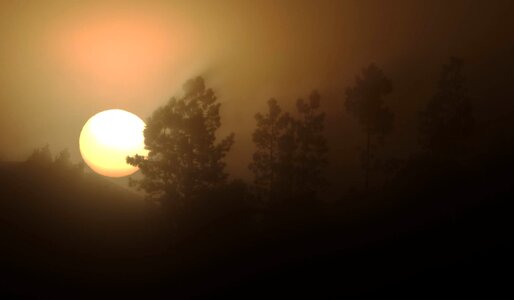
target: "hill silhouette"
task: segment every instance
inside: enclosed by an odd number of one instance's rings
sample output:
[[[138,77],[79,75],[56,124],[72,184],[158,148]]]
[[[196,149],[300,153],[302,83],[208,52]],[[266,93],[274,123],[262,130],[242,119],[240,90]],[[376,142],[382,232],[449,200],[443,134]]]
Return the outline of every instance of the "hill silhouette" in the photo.
[[[30,282],[47,290],[46,282],[60,278],[71,283],[90,280],[90,276],[113,276],[121,271],[123,261],[146,255],[146,250],[152,248],[152,240],[155,240],[155,233],[150,230],[149,223],[151,212],[140,196],[97,175],[89,173],[77,173],[65,168],[52,168],[48,166],[39,166],[25,162],[1,162],[0,167],[0,181],[2,185],[0,192],[0,221],[2,225],[0,232],[4,246],[1,251],[1,259],[6,269],[14,272],[5,279],[12,284],[8,287],[18,293],[32,295],[21,284]]]
[[[23,163],[2,163],[0,167],[1,193],[2,250],[1,255],[8,292],[17,295],[37,295],[42,292],[57,294],[81,290],[83,295],[97,295],[100,291],[118,295],[144,296],[168,294],[186,298],[219,293],[237,296],[250,290],[254,296],[262,296],[274,291],[275,295],[313,295],[379,293],[390,291],[407,293],[422,290],[435,294],[445,289],[458,292],[472,284],[474,292],[490,293],[490,289],[506,286],[499,272],[512,266],[511,251],[512,234],[511,199],[514,192],[510,180],[514,166],[509,159],[514,148],[514,140],[506,135],[493,136],[487,129],[511,128],[512,119],[502,117],[484,128],[484,134],[494,141],[482,139],[467,162],[450,161],[420,153],[411,157],[383,189],[365,192],[350,191],[340,200],[310,211],[289,209],[272,211],[258,207],[232,209],[206,208],[195,217],[204,221],[179,234],[170,229],[156,208],[129,191],[93,174],[69,173],[69,169],[55,169]],[[212,199],[230,199],[235,194],[214,194]],[[233,207],[230,200],[224,204]]]
[[[459,135],[458,147],[422,147],[395,161],[383,154],[373,166],[374,184],[351,188],[337,187],[334,193],[324,193],[321,175],[325,160],[324,113],[318,113],[320,95],[313,93],[309,105],[299,99],[299,113],[282,118],[285,130],[280,133],[268,114],[259,115],[255,139],[262,146],[255,156],[258,167],[256,182],[265,182],[259,187],[223,173],[225,146],[212,156],[215,134],[205,137],[203,111],[196,106],[197,92],[178,102],[170,101],[171,113],[175,105],[182,109],[193,102],[193,111],[164,114],[157,119],[154,135],[157,151],[154,156],[135,158],[151,180],[139,181],[139,187],[155,193],[146,199],[93,173],[84,172],[82,164],[73,164],[68,153],[62,150],[54,159],[48,147],[36,149],[25,162],[0,162],[0,255],[4,293],[19,296],[74,295],[80,290],[80,296],[146,297],[167,295],[178,298],[192,298],[217,294],[255,297],[348,295],[381,294],[385,292],[439,294],[443,291],[465,294],[504,292],[511,286],[503,272],[512,270],[513,186],[514,121],[512,112],[490,121],[473,121],[473,134]],[[160,128],[161,122],[184,118],[189,112],[195,119],[185,118],[184,129],[175,132],[179,140],[170,138],[168,130]],[[444,105],[424,114],[429,119],[436,118],[437,136],[449,125],[435,117],[442,111],[457,112],[461,109]],[[183,163],[176,175],[160,151]],[[217,105],[212,110],[215,130],[220,123]],[[165,146],[171,141],[174,149],[186,148],[185,153],[175,153]],[[162,173],[178,180],[179,175],[188,175],[177,181],[163,181]],[[434,99],[452,102],[453,92]],[[207,103],[215,103],[210,91],[206,94]],[[281,115],[272,99],[270,107]]]

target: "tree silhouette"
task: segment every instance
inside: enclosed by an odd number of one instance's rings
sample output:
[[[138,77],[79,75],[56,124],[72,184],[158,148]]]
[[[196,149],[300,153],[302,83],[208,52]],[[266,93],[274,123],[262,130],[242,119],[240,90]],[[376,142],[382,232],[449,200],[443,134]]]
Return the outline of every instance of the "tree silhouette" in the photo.
[[[139,180],[131,179],[131,184],[147,192],[149,198],[159,201],[163,206],[181,209],[191,208],[196,200],[207,195],[212,190],[224,184],[227,176],[224,170],[225,164],[223,160],[235,140],[233,133],[217,143],[216,132],[221,125],[220,116],[220,105],[212,89],[206,89],[203,78],[197,77],[186,82],[183,86],[184,95],[178,98],[172,97],[166,105],[157,109],[148,120],[144,131],[145,147],[149,152],[146,157],[138,155],[127,157],[127,162],[140,168],[143,178]]]
[[[55,157],[54,161],[54,165],[60,168],[70,168],[68,167],[72,166],[71,157],[69,152],[67,149],[63,149],[65,150],[60,151],[58,155]]]
[[[279,180],[285,181],[287,178],[281,175],[287,168],[285,165],[287,160],[292,165],[292,153],[295,147],[292,143],[294,142],[292,134],[292,121],[290,115],[283,112],[275,99],[268,100],[268,112],[265,114],[258,113],[254,116],[257,122],[257,127],[254,132],[252,137],[257,149],[253,156],[253,162],[249,165],[249,169],[254,173],[255,178],[254,182],[260,191],[264,191],[267,195],[268,200],[274,200],[278,195]],[[283,185],[280,190],[286,189]]]
[[[462,74],[462,69],[463,63],[459,58],[451,57],[449,63],[443,65],[440,78],[438,84],[438,90],[429,102],[424,110],[420,112],[420,121],[419,126],[420,138],[420,142],[423,147],[434,154],[442,155],[446,154],[451,155],[456,154],[463,150],[463,142],[472,134],[475,122],[472,112],[472,107],[465,85],[465,79]]]
[[[54,169],[59,172],[65,176],[80,176],[83,172],[85,166],[83,160],[78,163],[74,164],[71,159],[71,156],[68,149],[63,149],[65,150],[60,151],[58,155],[56,155],[53,164]]]
[[[302,99],[298,99],[296,105],[299,114],[299,118],[295,123],[295,131],[297,150],[296,157],[296,161],[294,173],[296,174],[296,193],[299,197],[306,198],[314,198],[319,188],[326,184],[326,180],[323,175],[323,170],[327,163],[326,157],[328,150],[325,138],[323,134],[325,115],[323,112],[319,112],[320,106],[320,96],[317,91],[313,91],[309,97],[309,102]]]
[[[320,105],[320,95],[314,91],[310,96],[308,102],[298,98],[296,105],[299,118],[292,117],[289,113],[283,112],[275,99],[268,100],[268,112],[264,114],[256,114],[257,126],[253,134],[253,140],[256,145],[257,149],[253,156],[253,161],[249,167],[253,171],[255,178],[255,183],[261,190],[266,192],[269,200],[280,200],[280,201],[313,199],[320,187],[327,183],[323,175],[323,169],[326,164],[326,158],[327,148],[325,138],[323,134],[325,114],[319,111]]]
[[[54,157],[48,144],[42,147],[34,149],[25,162],[25,165],[29,167],[34,172],[44,172],[48,174],[53,174],[50,176],[59,176],[68,180],[71,180],[83,175],[84,169],[84,162],[73,163],[68,148],[61,151]]]
[[[393,126],[394,115],[385,104],[383,98],[392,92],[392,85],[390,80],[384,75],[383,71],[373,64],[362,70],[362,75],[356,77],[355,86],[346,90],[346,97],[345,106],[348,112],[355,116],[359,121],[366,135],[366,142],[365,149],[362,153],[362,162],[365,173],[365,190],[369,185],[369,175],[372,168],[372,161],[373,157],[371,151],[376,139],[382,143],[384,135],[390,132]]]
[[[38,148],[34,149],[33,151],[29,156],[26,161],[29,165],[37,167],[49,167],[52,165],[53,161],[52,154],[49,145],[45,145],[45,146]]]

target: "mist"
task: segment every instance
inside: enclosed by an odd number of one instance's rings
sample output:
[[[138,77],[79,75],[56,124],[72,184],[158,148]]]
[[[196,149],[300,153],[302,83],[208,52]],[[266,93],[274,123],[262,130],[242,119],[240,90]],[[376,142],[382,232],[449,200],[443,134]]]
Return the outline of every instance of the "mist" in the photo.
[[[487,291],[507,280],[498,266],[508,263],[511,251],[512,165],[509,161],[513,144],[514,19],[511,1],[290,1],[1,1],[0,6],[0,194],[0,239],[9,245],[0,255],[17,275],[9,278],[13,295],[35,295],[23,291],[27,286],[41,288],[44,295],[60,294],[52,287],[64,285],[74,292],[88,285],[130,295],[133,289],[145,297],[155,294],[173,295],[172,285],[179,298],[230,293],[269,293],[275,288],[299,296],[308,288],[316,297],[332,291],[338,296],[394,290],[441,291],[448,287],[455,291],[481,285]],[[147,124],[144,134],[148,157],[128,156],[125,161],[140,170],[128,178],[101,177],[86,165],[79,150],[79,136],[87,120],[100,111],[119,108],[140,116]],[[454,109],[455,119],[445,120],[445,101],[463,102]]]
[[[394,145],[412,138],[412,130],[400,124],[409,122],[409,115],[418,110],[430,95],[437,79],[439,65],[452,55],[457,55],[473,66],[467,70],[470,82],[485,81],[475,93],[481,111],[488,114],[502,111],[484,103],[490,92],[508,91],[508,75],[512,75],[512,60],[500,59],[513,50],[512,25],[507,1],[469,5],[467,1],[419,3],[396,1],[383,5],[379,2],[321,1],[314,3],[293,1],[248,3],[229,1],[190,4],[164,1],[122,3],[117,1],[87,2],[48,1],[44,3],[27,1],[3,1],[2,12],[0,60],[3,66],[0,74],[2,125],[5,129],[0,141],[3,157],[15,160],[22,159],[34,148],[48,143],[57,149],[68,148],[74,160],[79,160],[78,135],[86,120],[95,113],[108,108],[123,108],[146,119],[154,109],[178,93],[183,82],[192,76],[203,75],[218,94],[223,105],[224,131],[235,132],[238,141],[233,152],[240,153],[229,158],[229,169],[239,175],[248,177],[247,165],[251,157],[252,146],[250,138],[255,112],[261,110],[269,98],[275,97],[286,106],[315,89],[320,90],[329,119],[341,122],[340,129],[350,133],[342,103],[344,89],[361,69],[372,61],[383,67],[396,85],[390,102],[405,114],[404,120],[400,116]],[[123,52],[123,48],[145,43],[145,36],[152,32],[163,40],[129,53],[108,66],[103,60],[108,59],[87,35],[99,30],[94,26],[104,26],[108,31],[104,39],[111,39],[112,46]],[[350,149],[355,148],[354,138],[346,134],[343,140],[334,133],[330,142],[336,147]],[[62,49],[59,44],[75,42],[67,35],[81,31],[86,35],[83,44]],[[138,65],[137,60],[149,59],[146,55],[158,56],[151,65]],[[486,81],[498,72],[505,73],[504,81]],[[135,28],[141,28],[141,34],[129,32]]]

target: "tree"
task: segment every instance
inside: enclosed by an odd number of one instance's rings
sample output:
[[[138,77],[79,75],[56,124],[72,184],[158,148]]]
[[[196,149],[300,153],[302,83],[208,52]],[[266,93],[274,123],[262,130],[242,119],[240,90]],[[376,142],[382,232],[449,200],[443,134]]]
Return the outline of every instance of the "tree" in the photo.
[[[69,151],[67,149],[63,149],[65,150],[60,151],[58,155],[56,156],[54,160],[54,164],[59,167],[66,168],[72,165],[71,158]]]
[[[255,177],[255,183],[260,189],[267,192],[269,200],[281,201],[314,199],[318,189],[326,183],[323,173],[323,169],[326,164],[327,145],[323,133],[325,114],[318,111],[320,107],[320,95],[314,91],[310,96],[308,102],[298,98],[296,105],[298,117],[296,118],[281,110],[275,99],[268,100],[268,112],[264,115],[259,113],[256,115],[257,127],[253,134],[253,140],[257,148],[253,156],[253,161],[249,167],[253,172]]]
[[[362,70],[362,75],[356,77],[355,86],[346,90],[346,97],[345,106],[348,112],[356,117],[363,128],[366,138],[365,148],[361,155],[363,167],[365,172],[365,190],[369,185],[369,175],[371,170],[373,156],[371,151],[376,141],[383,142],[383,137],[392,130],[394,118],[394,114],[390,110],[385,104],[383,98],[392,92],[392,85],[390,80],[384,75],[383,71],[373,64]]]
[[[284,162],[287,157],[292,158],[290,153],[295,146],[289,144],[292,142],[291,132],[292,128],[291,118],[288,113],[283,113],[275,98],[268,101],[268,112],[265,114],[258,113],[254,116],[257,122],[257,127],[254,132],[252,137],[257,149],[253,156],[253,162],[249,165],[249,169],[254,173],[256,186],[262,191],[266,191],[268,200],[272,200],[279,196],[277,189],[279,186],[279,179],[286,179],[278,173],[285,170]]]
[[[84,162],[73,163],[68,149],[65,149],[59,152],[60,153],[53,158],[49,145],[44,145],[46,146],[34,149],[25,162],[26,165],[38,172],[42,171],[63,177],[70,180],[82,175],[84,170]]]
[[[74,177],[82,175],[85,167],[84,162],[82,161],[78,163],[74,164],[71,159],[71,156],[68,149],[63,149],[65,150],[60,151],[58,155],[56,155],[54,160],[53,165],[54,170],[60,173],[64,176],[69,176]]]
[[[296,105],[299,114],[299,118],[295,123],[295,132],[297,148],[297,152],[295,156],[296,193],[299,197],[306,198],[314,198],[317,191],[327,183],[323,173],[324,168],[327,163],[326,157],[328,150],[325,138],[323,134],[325,115],[323,112],[319,112],[320,106],[320,96],[317,91],[313,91],[310,96],[308,102],[298,98]]]
[[[225,184],[227,175],[224,171],[224,158],[234,142],[234,134],[229,135],[217,143],[216,132],[221,125],[220,114],[220,105],[212,89],[205,88],[203,77],[197,77],[186,82],[183,87],[184,95],[178,98],[172,97],[167,104],[157,109],[148,120],[144,131],[145,147],[149,152],[146,157],[138,155],[127,157],[127,163],[139,167],[143,176],[140,180],[131,179],[131,184],[147,192],[150,199],[156,200],[164,206],[182,209],[191,208],[196,201],[206,196],[209,192]]]
[[[26,162],[30,165],[37,167],[49,167],[52,165],[53,161],[52,154],[49,145],[42,146],[44,147],[34,149],[33,151],[27,159]]]
[[[420,141],[423,148],[434,154],[455,156],[458,153],[464,150],[463,142],[472,134],[475,122],[472,112],[472,106],[465,85],[465,79],[462,73],[463,62],[459,59],[452,56],[448,64],[443,65],[440,78],[438,84],[438,90],[428,103],[425,109],[420,112],[420,121],[419,125]]]

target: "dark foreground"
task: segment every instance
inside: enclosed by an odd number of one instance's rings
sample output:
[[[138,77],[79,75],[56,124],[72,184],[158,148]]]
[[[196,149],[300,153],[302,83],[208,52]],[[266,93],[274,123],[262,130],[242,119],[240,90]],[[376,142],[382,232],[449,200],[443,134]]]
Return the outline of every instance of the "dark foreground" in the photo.
[[[0,176],[1,192],[0,226],[2,277],[2,294],[22,296],[55,297],[59,295],[93,297],[110,296],[189,298],[204,296],[227,295],[243,297],[314,296],[396,293],[412,296],[453,294],[464,295],[512,293],[513,207],[512,163],[505,159],[510,156],[512,148],[507,147],[487,156],[471,167],[423,158],[415,158],[385,187],[366,193],[355,191],[346,193],[339,201],[321,204],[286,205],[273,208],[252,205],[228,195],[218,200],[219,206],[214,206],[180,229],[171,230],[159,209],[146,204],[129,192],[87,175],[71,175],[65,172],[43,170],[20,163],[3,163]]]

